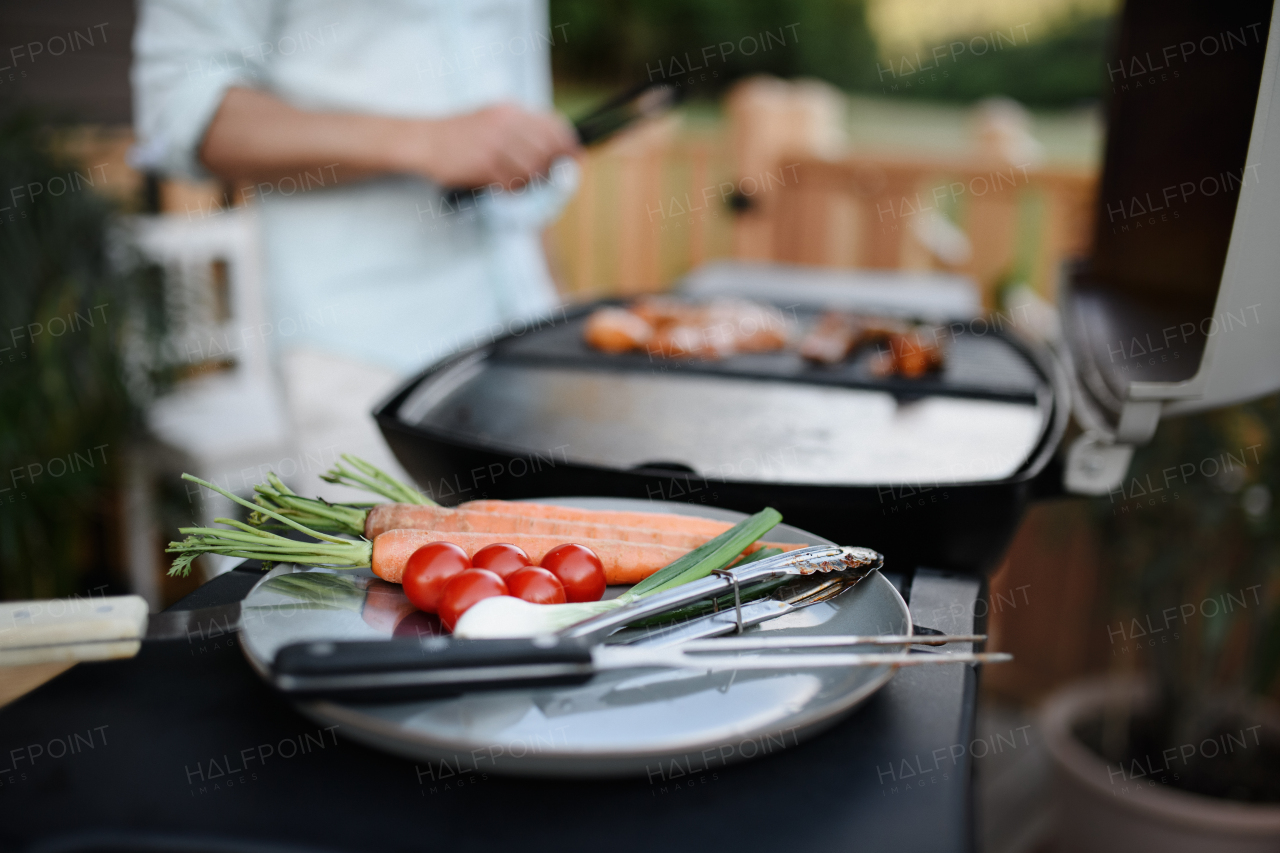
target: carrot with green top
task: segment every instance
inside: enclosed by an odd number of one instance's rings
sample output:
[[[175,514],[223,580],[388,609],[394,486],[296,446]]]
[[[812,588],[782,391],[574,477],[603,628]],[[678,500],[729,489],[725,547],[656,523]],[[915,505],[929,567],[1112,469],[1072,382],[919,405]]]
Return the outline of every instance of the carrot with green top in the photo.
[[[231,529],[202,527],[181,528],[187,538],[180,542],[171,542],[167,550],[178,555],[169,574],[188,574],[192,560],[204,552],[257,560],[343,568],[369,567],[384,580],[399,582],[411,553],[430,542],[451,541],[467,550],[468,555],[498,540],[521,546],[536,563],[550,549],[566,542],[563,537],[534,534],[503,534],[401,529],[384,532],[371,540],[365,539],[351,540],[314,530],[283,514],[249,502],[204,480],[185,474],[183,478],[213,490],[271,520],[312,537],[313,542],[298,541],[230,519],[215,519]],[[592,549],[603,562],[608,583],[637,583],[710,543],[704,543],[693,549],[609,539],[578,538],[570,540]],[[756,540],[781,519],[775,511],[769,509],[768,524],[738,548],[733,557],[757,544]]]
[[[327,481],[360,487],[414,501],[371,505],[334,504],[297,495],[273,474],[268,474],[268,482],[255,487],[255,501],[262,509],[269,509],[315,529],[360,536],[372,540],[384,532],[397,529],[422,529],[446,532],[556,536],[565,541],[596,539],[663,545],[689,550],[730,529],[731,523],[669,513],[581,509],[544,504],[503,501],[475,501],[453,508],[441,507],[363,460],[343,455],[357,472],[340,465],[324,476]],[[249,517],[250,524],[270,524],[271,518],[257,511]],[[775,548],[778,543],[763,543]]]

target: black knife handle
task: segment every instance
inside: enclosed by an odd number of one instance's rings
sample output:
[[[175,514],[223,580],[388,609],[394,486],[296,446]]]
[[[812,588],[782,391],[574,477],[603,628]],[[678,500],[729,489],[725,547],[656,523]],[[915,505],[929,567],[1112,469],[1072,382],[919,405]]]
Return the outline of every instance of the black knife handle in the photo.
[[[584,683],[592,677],[591,652],[587,644],[550,637],[494,640],[460,640],[447,637],[422,637],[374,641],[297,643],[280,649],[271,668],[275,685],[290,695],[373,701],[455,695],[469,691],[540,687]]]

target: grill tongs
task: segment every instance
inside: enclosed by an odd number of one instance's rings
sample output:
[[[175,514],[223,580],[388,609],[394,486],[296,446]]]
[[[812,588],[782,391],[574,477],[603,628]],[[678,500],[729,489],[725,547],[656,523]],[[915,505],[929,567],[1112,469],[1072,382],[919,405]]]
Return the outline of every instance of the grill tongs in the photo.
[[[754,636],[688,641],[678,645],[602,644],[604,638],[621,627],[732,591],[741,613],[740,589],[769,580],[842,575],[850,587],[883,565],[882,555],[862,547],[816,546],[746,564],[634,602],[555,634],[530,638],[470,640],[445,637],[402,638],[388,641],[312,642],[289,645],[279,650],[272,667],[272,680],[279,689],[292,695],[370,700],[423,698],[483,690],[543,687],[584,683],[601,671],[638,668],[675,668],[706,672],[744,670],[797,670],[810,668],[1000,662],[1011,656],[995,653],[917,654],[831,651],[858,646],[940,645],[950,642],[981,642],[984,635]]]

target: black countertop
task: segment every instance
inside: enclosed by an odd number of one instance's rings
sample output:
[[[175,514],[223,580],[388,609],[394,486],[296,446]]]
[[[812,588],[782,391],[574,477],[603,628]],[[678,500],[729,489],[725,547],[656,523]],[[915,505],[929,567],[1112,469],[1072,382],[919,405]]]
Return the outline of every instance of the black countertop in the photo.
[[[630,780],[576,781],[518,779],[399,759],[350,742],[304,718],[249,670],[233,635],[204,641],[147,643],[135,659],[79,665],[0,711],[0,850],[81,851],[330,851],[586,849],[604,845],[612,852],[661,850],[962,851],[972,850],[971,760],[977,673],[969,666],[906,668],[846,720],[806,742],[767,745],[765,757],[726,766],[712,759]],[[920,570],[906,587],[917,626],[969,632],[980,584],[972,578]],[[239,600],[261,575],[240,568],[207,584],[176,606],[185,610]]]

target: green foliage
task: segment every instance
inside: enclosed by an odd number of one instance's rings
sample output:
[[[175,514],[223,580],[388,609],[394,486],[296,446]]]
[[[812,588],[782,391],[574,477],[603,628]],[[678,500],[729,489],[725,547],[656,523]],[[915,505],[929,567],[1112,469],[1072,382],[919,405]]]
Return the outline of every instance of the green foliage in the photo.
[[[615,88],[662,76],[683,84],[692,76],[672,72],[672,59],[681,67],[706,66],[692,75],[694,93],[712,97],[741,76],[762,72],[782,77],[818,77],[850,91],[898,97],[967,102],[1001,94],[1035,107],[1062,107],[1097,98],[1105,91],[1111,20],[1106,17],[1074,17],[1063,20],[1052,32],[1031,35],[1030,43],[1020,30],[1012,47],[1005,41],[1000,49],[942,61],[932,78],[902,73],[901,57],[881,57],[867,20],[865,0],[632,0],[607,5],[592,0],[550,0],[554,40],[553,67],[560,80]],[[741,39],[772,33],[768,49],[746,56],[736,46],[752,47]],[[721,57],[719,45],[732,42],[734,51]],[[710,60],[703,59],[703,48],[713,48]],[[892,60],[894,72],[884,73]]]
[[[31,116],[11,116],[0,122],[0,192],[11,209],[0,214],[0,528],[0,598],[44,597],[84,592],[89,574],[97,581],[105,580],[116,525],[109,512],[114,485],[121,479],[126,436],[135,417],[122,377],[121,343],[131,288],[127,280],[110,272],[106,232],[111,206],[87,184],[93,175],[48,155],[39,126]]]
[[[1014,33],[1017,44],[975,56],[959,53],[955,61],[945,59],[939,62],[937,71],[929,75],[897,76],[883,73],[887,67],[896,72],[903,68],[901,58],[878,65],[877,82],[868,91],[902,97],[967,102],[994,96],[1006,96],[1029,106],[1043,108],[1065,107],[1102,97],[1107,87],[1105,64],[1110,53],[1111,19],[1102,17],[1074,17],[1046,36],[1022,42],[1020,32]]]
[[[1169,737],[1187,737],[1198,721],[1212,716],[1210,706],[1227,696],[1275,695],[1280,667],[1280,518],[1274,498],[1280,488],[1280,396],[1220,411],[1163,421],[1154,440],[1136,453],[1122,492],[1096,502],[1104,553],[1110,569],[1112,648],[1127,647],[1123,655],[1147,661],[1159,681]],[[1114,636],[1116,625],[1123,625],[1123,636]]]
[[[738,0],[729,4],[720,0],[635,0],[607,5],[590,0],[550,0],[552,27],[568,24],[557,33],[552,63],[559,77],[616,87],[663,76],[682,85],[690,78],[678,72],[694,65],[706,67],[696,73],[693,88],[698,94],[714,94],[738,77],[759,72],[786,77],[814,75],[850,89],[874,79],[874,45],[866,20],[864,0]],[[672,59],[679,64],[673,73]]]

